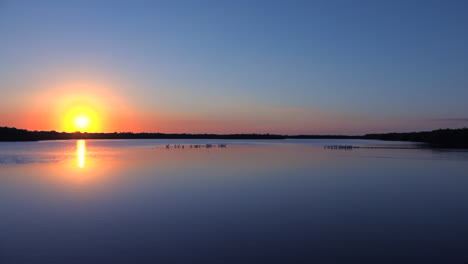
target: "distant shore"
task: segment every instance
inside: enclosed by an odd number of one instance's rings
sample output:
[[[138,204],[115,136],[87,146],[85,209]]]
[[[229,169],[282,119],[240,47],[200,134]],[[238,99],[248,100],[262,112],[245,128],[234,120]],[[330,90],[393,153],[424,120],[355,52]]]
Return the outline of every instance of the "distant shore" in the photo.
[[[287,135],[265,134],[190,134],[182,133],[178,134],[166,133],[137,133],[125,132],[103,133],[87,133],[75,132],[71,133],[51,131],[31,131],[9,127],[0,127],[0,141],[30,141],[53,140],[99,139],[266,139],[278,140],[283,139],[367,139],[393,141],[405,141],[427,143],[437,147],[462,148],[468,148],[468,128],[456,129],[441,129],[430,131],[421,132],[368,134],[359,136],[337,135]]]

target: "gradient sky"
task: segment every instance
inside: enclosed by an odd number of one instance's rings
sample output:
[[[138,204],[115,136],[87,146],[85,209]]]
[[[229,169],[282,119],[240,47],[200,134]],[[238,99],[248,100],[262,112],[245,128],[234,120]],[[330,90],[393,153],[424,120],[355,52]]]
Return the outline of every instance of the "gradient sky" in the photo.
[[[0,0],[0,126],[12,126],[35,130],[60,130],[61,115],[69,102],[83,102],[92,107],[100,117],[102,131],[131,131],[208,133],[358,134],[370,132],[413,131],[450,127],[455,128],[468,126],[468,1],[256,1],[32,1]]]

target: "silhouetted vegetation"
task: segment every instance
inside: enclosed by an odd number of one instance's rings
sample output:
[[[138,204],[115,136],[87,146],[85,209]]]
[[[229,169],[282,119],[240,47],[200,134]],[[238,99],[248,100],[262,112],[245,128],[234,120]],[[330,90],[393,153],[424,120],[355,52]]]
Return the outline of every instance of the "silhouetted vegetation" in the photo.
[[[429,143],[437,147],[468,147],[468,128],[463,128],[461,129],[442,129],[431,131],[421,132],[399,133],[372,134],[368,134],[362,137],[364,139],[373,139],[393,141],[403,141],[420,142]]]
[[[31,131],[20,129],[5,127],[0,127],[0,141],[27,141],[50,140],[86,139],[284,139],[286,136],[267,134],[185,134],[187,133],[179,134],[153,133],[134,133],[130,132],[98,133],[85,133],[77,132],[71,133],[51,131]]]
[[[27,141],[50,140],[87,139],[285,139],[289,138],[292,139],[371,139],[393,141],[407,141],[429,143],[437,147],[450,147],[455,148],[468,147],[468,128],[458,129],[442,129],[424,132],[396,133],[372,134],[367,134],[363,136],[329,135],[296,135],[292,136],[286,135],[262,134],[188,134],[144,133],[118,132],[110,133],[85,133],[77,132],[71,133],[51,131],[30,131],[21,129],[6,127],[0,127],[0,141]]]

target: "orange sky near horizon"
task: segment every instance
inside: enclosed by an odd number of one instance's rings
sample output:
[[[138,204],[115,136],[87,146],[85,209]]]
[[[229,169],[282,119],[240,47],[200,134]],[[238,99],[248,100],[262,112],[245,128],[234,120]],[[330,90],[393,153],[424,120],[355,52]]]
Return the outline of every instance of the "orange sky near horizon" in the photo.
[[[362,134],[365,126],[368,132],[393,131],[392,127],[402,126],[410,130],[420,130],[423,124],[410,119],[404,120],[397,120],[376,118],[370,114],[344,113],[307,108],[295,107],[262,105],[258,103],[240,102],[233,101],[222,104],[203,102],[199,104],[187,105],[159,101],[148,96],[143,100],[132,94],[125,93],[128,89],[121,89],[116,80],[98,81],[88,81],[78,80],[72,81],[63,80],[59,81],[39,83],[35,92],[16,97],[16,102],[12,99],[9,105],[1,106],[0,126],[8,126],[31,130],[48,131],[53,130],[61,132],[150,132],[173,133],[252,133],[297,134]],[[83,126],[77,126],[77,118],[87,124]]]
[[[54,130],[60,132],[150,132],[173,133],[251,133],[296,134],[337,134],[336,131],[342,131],[342,134],[362,134],[361,127],[374,123],[373,131],[391,131],[392,123],[377,120],[371,116],[367,116],[319,111],[306,108],[277,107],[254,105],[226,105],[222,111],[215,111],[217,107],[203,106],[191,112],[170,109],[137,107],[128,97],[118,95],[110,89],[97,84],[85,83],[71,83],[27,98],[28,103],[13,112],[6,111],[0,118],[1,124],[23,129],[45,131]],[[89,125],[85,127],[78,127],[75,119],[81,117],[89,118]],[[418,124],[408,120],[406,126],[410,129],[417,129]]]

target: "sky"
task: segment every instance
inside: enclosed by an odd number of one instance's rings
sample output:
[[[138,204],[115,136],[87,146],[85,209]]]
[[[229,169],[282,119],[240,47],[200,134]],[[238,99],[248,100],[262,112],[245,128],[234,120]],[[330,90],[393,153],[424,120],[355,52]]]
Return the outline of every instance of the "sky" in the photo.
[[[112,132],[116,131],[186,133],[362,134],[376,132],[397,132],[468,127],[468,1],[381,1],[377,0],[309,1],[221,1],[85,1],[49,1],[0,0],[0,125],[35,130],[71,131],[76,128],[66,124],[71,114],[83,108],[95,124],[88,132]]]

